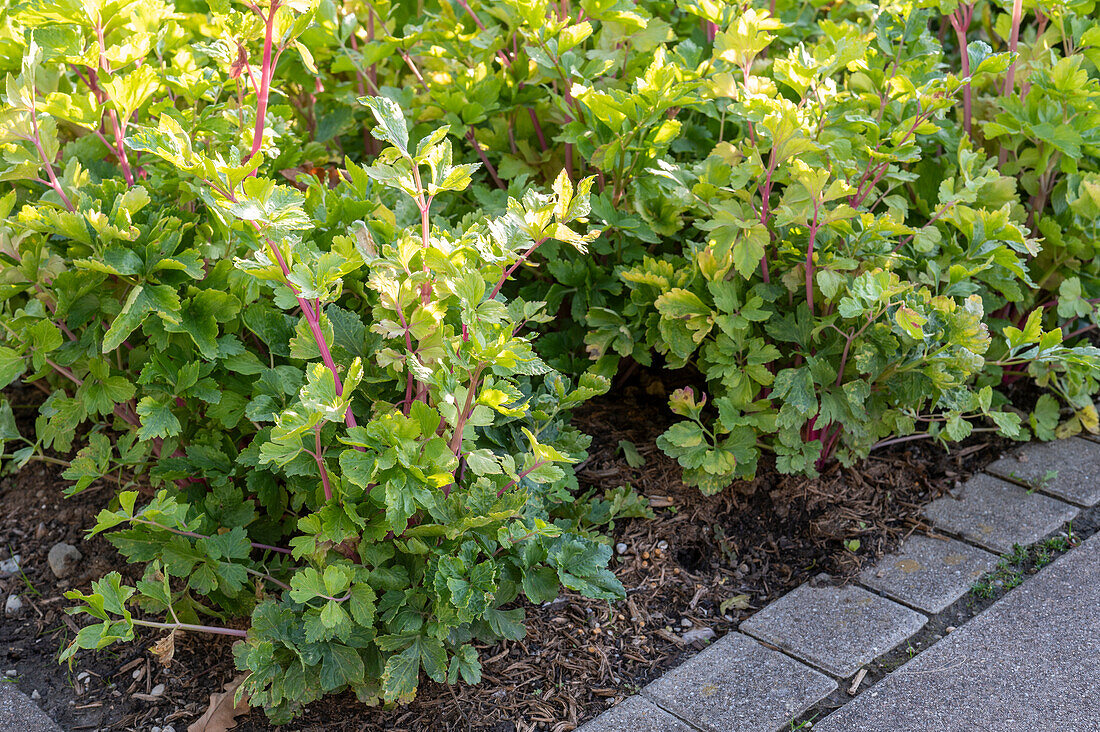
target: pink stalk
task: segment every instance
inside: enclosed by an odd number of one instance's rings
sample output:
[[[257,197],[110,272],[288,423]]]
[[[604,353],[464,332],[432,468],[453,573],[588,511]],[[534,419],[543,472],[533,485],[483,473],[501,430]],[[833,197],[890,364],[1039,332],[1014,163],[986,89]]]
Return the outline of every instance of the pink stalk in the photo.
[[[170,630],[184,630],[188,631],[201,632],[245,638],[247,637],[247,631],[236,629],[213,626],[197,625],[181,623],[165,623],[133,619],[132,622],[136,625],[146,627]]]
[[[964,77],[970,77],[969,58],[966,39],[968,30],[971,23],[974,9],[974,5],[962,3],[949,17],[950,23],[955,31],[961,59],[961,72]],[[963,90],[963,124],[968,137],[971,133],[971,88],[968,83]]]
[[[145,519],[141,519],[133,518],[132,522],[149,525],[160,528],[179,535],[202,539],[208,539],[212,537],[194,532],[175,529],[156,522]],[[272,551],[289,555],[293,553],[291,550],[279,547],[253,542],[249,542],[253,548]]]
[[[316,308],[306,299],[302,297],[300,292],[289,280],[290,270],[277,245],[264,234],[260,225],[252,220],[251,225],[263,239],[271,253],[281,268],[284,278],[284,284],[293,291],[317,345],[324,364],[332,374],[337,395],[343,396],[343,384],[326,338],[320,323],[321,313],[319,303]],[[357,426],[350,402],[345,413],[345,422],[349,428]],[[208,182],[207,183],[233,203],[237,202],[236,197],[230,192]]]
[[[317,464],[322,480],[323,488],[326,501],[332,501],[332,490],[327,469],[324,462],[323,453],[321,442],[321,426],[319,423],[315,428],[315,451],[313,455]]]
[[[261,72],[260,87],[257,96],[257,109],[251,150],[249,158],[254,157],[259,151],[262,145],[271,79],[273,75],[272,51],[273,41],[273,25],[276,12],[279,6],[279,0],[272,0],[268,15],[265,19],[265,33]],[[256,175],[255,170],[249,175]]]
[[[515,485],[526,476],[535,470],[547,464],[547,461],[538,461],[530,468],[524,471],[517,476],[517,478],[511,481],[500,489],[497,495],[499,499],[508,489]]]
[[[465,425],[473,409],[473,402],[477,389],[480,377],[485,366],[485,362],[478,362],[471,378],[465,403],[463,409],[458,415],[454,432],[449,447],[457,456],[461,449],[461,443]],[[445,489],[445,495],[449,492]]]
[[[58,181],[55,174],[52,161],[47,156],[41,143],[41,139],[38,127],[36,111],[36,101],[32,94],[30,113],[31,118],[32,136],[31,141],[42,159],[46,170],[51,188],[58,194],[68,211],[73,212],[75,208]]]
[[[1019,36],[1022,19],[1022,0],[1013,0],[1011,28],[1009,40],[1009,50],[1010,54],[1015,54],[1018,47]],[[1010,94],[1014,88],[1015,67],[1016,63],[1014,59],[1007,69],[1002,93],[1006,96]]]
[[[818,229],[818,221],[820,209],[820,202],[815,200],[814,205],[814,214],[809,233],[809,238],[805,266],[805,282],[806,298],[810,314],[813,315],[814,311],[814,293],[813,278],[814,272],[813,259],[813,255],[816,237]]]
[[[1018,47],[1019,35],[1022,18],[1022,0],[1013,0],[1011,28],[1009,40],[1009,54],[1015,54]],[[1015,84],[1015,72],[1016,60],[1013,59],[1007,70],[1002,94],[1006,97],[1013,92]],[[1008,149],[1002,145],[998,155],[999,164],[1003,166],[1007,162],[1008,154]]]
[[[265,241],[282,269],[287,286],[291,288],[307,320],[308,326],[317,344],[323,363],[333,375],[336,392],[338,396],[343,396],[343,384],[339,374],[328,343],[320,323],[320,310],[319,306],[315,309],[289,281],[290,270],[275,243],[265,236]],[[350,403],[345,414],[345,422],[349,428],[357,425]]]
[[[548,239],[544,238],[534,243],[520,258],[520,259],[504,270],[501,276],[489,296],[489,299],[494,299],[499,293],[505,282],[516,270],[523,263],[528,260],[535,250]]]
[[[115,139],[115,151],[125,179],[129,186],[134,185],[134,179],[125,150],[124,143],[125,128],[126,120],[120,120],[115,109],[108,109],[108,115],[112,125],[112,129]],[[95,29],[99,46],[99,64],[102,71],[109,73],[105,56],[103,54],[105,47],[102,18],[97,18]],[[105,91],[99,88],[95,72],[91,71],[90,78],[92,85],[92,89],[101,102],[108,100],[109,98]]]
[[[473,127],[469,127],[467,134],[467,138],[475,150],[493,181],[502,190],[507,190],[507,187],[498,176],[497,172],[494,167],[490,162],[482,148],[477,141],[474,132]]]

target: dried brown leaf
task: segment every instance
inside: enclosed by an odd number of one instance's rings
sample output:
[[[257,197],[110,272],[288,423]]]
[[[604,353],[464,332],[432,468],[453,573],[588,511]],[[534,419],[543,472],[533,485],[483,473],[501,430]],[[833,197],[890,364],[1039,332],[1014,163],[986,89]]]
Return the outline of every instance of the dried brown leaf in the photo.
[[[234,705],[234,696],[239,686],[247,677],[248,673],[242,673],[224,685],[225,692],[210,694],[210,706],[203,715],[188,727],[188,732],[222,732],[233,728],[237,725],[236,717],[248,713],[250,707],[246,697],[242,697],[239,704]]]
[[[176,631],[174,628],[169,634],[152,645],[150,649],[160,663],[165,667],[169,666],[174,656],[175,650],[175,639]]]

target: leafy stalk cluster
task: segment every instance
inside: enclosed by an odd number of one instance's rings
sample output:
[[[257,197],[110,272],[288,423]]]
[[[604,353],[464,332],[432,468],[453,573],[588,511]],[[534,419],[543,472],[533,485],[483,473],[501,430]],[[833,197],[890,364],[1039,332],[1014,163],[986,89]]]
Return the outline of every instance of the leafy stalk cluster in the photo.
[[[0,408],[0,426],[11,468],[36,460],[62,463],[73,494],[101,481],[119,487],[90,533],[104,533],[128,560],[143,567],[132,585],[118,571],[69,596],[90,619],[61,658],[134,638],[135,628],[219,633],[244,639],[235,649],[237,667],[249,672],[240,692],[282,722],[322,695],[351,688],[364,702],[409,700],[423,674],[439,682],[480,679],[477,643],[524,636],[522,601],[547,602],[564,588],[608,601],[622,597],[624,589],[606,566],[612,552],[594,529],[618,516],[648,513],[628,491],[575,506],[576,481],[569,466],[584,457],[588,439],[568,425],[569,409],[607,389],[610,381],[594,372],[567,377],[551,369],[534,351],[532,325],[547,321],[543,302],[505,297],[503,287],[545,242],[564,243],[582,254],[600,232],[588,229],[590,178],[575,182],[562,172],[544,194],[533,187],[492,214],[473,208],[460,215],[446,201],[463,196],[480,164],[456,162],[447,126],[429,126],[413,137],[398,104],[385,97],[363,96],[379,151],[368,163],[345,158],[336,178],[288,173],[292,186],[267,176],[286,163],[272,141],[291,132],[267,112],[280,53],[293,45],[307,70],[313,62],[297,39],[312,24],[316,10],[276,2],[212,15],[238,42],[233,55],[220,40],[204,48],[178,27],[154,32],[137,6],[86,6],[89,21],[68,25],[61,5],[33,5],[18,16],[28,36],[19,74],[9,75],[2,126],[7,176],[18,188],[2,199],[4,274],[0,382],[33,384],[46,394],[32,437],[21,435],[8,402]],[[62,114],[74,96],[91,106],[82,121]],[[81,96],[91,73],[110,93]],[[88,163],[107,149],[118,154],[106,163]],[[98,77],[79,64],[94,57],[100,73]],[[202,58],[187,78],[175,72]],[[249,622],[210,623],[230,616]]]

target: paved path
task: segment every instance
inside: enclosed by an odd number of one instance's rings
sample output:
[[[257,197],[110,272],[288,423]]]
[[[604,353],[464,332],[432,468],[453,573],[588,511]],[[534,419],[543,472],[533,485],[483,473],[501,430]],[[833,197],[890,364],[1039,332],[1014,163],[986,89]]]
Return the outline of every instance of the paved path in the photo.
[[[1097,534],[979,614],[965,625],[814,726],[820,732],[861,732],[865,730],[889,730],[893,732],[958,732],[977,730],[988,732],[1100,732],[1100,534]]]
[[[584,732],[786,732],[799,717],[840,688],[858,687],[869,664],[919,632],[931,616],[942,612],[967,593],[975,581],[998,565],[997,555],[1031,545],[1061,529],[1083,510],[1095,513],[1100,502],[1100,437],[1024,445],[922,510],[936,536],[911,536],[899,549],[863,571],[855,584],[835,588],[824,575],[777,599],[711,646],[583,727]],[[1008,594],[954,632],[818,723],[813,728],[827,732],[1100,732],[1100,538],[1098,534]]]
[[[32,700],[17,689],[15,683],[0,682],[0,732],[61,732],[61,728],[43,712],[39,708]]]

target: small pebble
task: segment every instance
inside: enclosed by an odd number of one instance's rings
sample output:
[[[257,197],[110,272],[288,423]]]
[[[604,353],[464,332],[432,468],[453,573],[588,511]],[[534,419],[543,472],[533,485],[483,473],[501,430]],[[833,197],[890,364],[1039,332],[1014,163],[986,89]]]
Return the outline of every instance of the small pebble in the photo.
[[[682,618],[680,622],[682,627],[688,628],[692,627],[693,623],[690,619],[686,618]]]
[[[946,633],[950,633],[956,630],[956,626],[948,626],[944,629]]]
[[[155,726],[151,727],[150,732],[162,732],[162,728],[158,726]]]
[[[151,696],[160,696],[164,694],[165,690],[165,683],[159,683],[153,687],[150,693]]]
[[[32,700],[37,700],[41,699],[41,695],[37,689],[33,689],[31,694],[30,697]]]
[[[5,671],[5,676],[9,677],[13,677],[17,676],[18,673],[16,669],[9,669]]]
[[[712,628],[696,628],[683,633],[682,638],[685,643],[691,643],[713,639],[716,635],[715,631]]]
[[[660,540],[657,545],[657,548],[663,551],[664,550],[668,548],[668,542],[664,540]]]
[[[76,680],[80,682],[86,681],[90,676],[89,672],[83,671],[76,676]]]
[[[167,725],[162,728],[162,732],[175,732],[175,728],[171,725]]]
[[[54,575],[60,579],[72,574],[83,557],[80,551],[73,545],[60,541],[49,550],[47,558],[50,568]]]
[[[139,667],[132,672],[132,679],[140,679],[144,674],[144,667]]]
[[[9,617],[17,617],[21,612],[23,608],[23,603],[20,597],[15,594],[10,594],[5,603],[4,614]]]
[[[628,550],[627,544],[621,542],[616,545],[616,552],[620,555],[624,555]]]
[[[20,554],[16,554],[11,557],[0,562],[0,577],[5,577],[19,573],[22,558]]]

